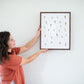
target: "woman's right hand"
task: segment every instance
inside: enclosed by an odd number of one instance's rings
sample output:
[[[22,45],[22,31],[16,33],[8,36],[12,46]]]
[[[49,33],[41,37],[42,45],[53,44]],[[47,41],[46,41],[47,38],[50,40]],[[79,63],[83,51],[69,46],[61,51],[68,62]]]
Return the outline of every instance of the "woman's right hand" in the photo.
[[[44,50],[39,50],[43,53],[44,53],[51,50],[46,49],[42,49]]]

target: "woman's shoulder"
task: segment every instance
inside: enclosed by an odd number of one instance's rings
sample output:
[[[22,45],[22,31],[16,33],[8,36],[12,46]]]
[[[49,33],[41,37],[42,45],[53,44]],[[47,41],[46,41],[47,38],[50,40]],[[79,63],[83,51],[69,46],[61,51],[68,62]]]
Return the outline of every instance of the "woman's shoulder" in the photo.
[[[20,50],[20,47],[16,47],[12,48],[13,52],[15,52],[15,54],[18,54]]]

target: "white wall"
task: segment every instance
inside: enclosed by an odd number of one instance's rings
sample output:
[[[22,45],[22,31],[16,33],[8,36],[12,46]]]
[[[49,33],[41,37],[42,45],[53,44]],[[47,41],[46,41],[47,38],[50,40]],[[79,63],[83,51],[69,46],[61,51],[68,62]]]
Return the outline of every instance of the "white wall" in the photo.
[[[71,11],[71,50],[53,50],[46,53],[43,53],[39,55],[39,57],[30,63],[26,65],[23,66],[25,76],[25,80],[26,84],[84,84],[84,45],[84,37],[83,39],[84,31],[84,0],[43,0],[39,1],[35,0],[28,1],[30,0],[0,0],[0,31],[5,30],[7,30],[11,32],[16,41],[16,46],[21,46],[23,45],[32,39],[36,34],[37,29],[39,24],[40,24],[40,12],[48,12]],[[34,46],[28,51],[20,55],[21,56],[26,58],[32,55],[40,50],[40,38],[39,38]]]

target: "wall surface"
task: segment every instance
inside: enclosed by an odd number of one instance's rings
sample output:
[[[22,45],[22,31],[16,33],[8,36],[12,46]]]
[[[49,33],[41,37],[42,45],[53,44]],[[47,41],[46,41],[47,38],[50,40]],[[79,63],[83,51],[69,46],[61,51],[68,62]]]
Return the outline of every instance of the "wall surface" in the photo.
[[[43,53],[38,56],[35,60],[30,63],[23,66],[24,73],[25,77],[25,80],[26,84],[84,84],[84,49],[83,51],[84,45],[84,37],[83,39],[84,31],[84,0],[40,0],[42,1],[38,0],[0,0],[0,31],[6,30],[10,31],[12,35],[16,41],[16,46],[22,46],[24,45],[32,39],[36,34],[36,32],[40,23],[40,12],[63,12],[70,11],[71,13],[71,50],[53,50],[46,53]],[[20,55],[19,56],[27,58],[40,50],[40,37],[35,44],[31,49],[24,53]]]

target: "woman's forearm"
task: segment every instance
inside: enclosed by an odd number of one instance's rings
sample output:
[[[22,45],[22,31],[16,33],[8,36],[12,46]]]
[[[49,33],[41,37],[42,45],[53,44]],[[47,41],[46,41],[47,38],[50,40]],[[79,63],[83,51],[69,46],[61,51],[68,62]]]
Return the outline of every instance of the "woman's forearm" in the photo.
[[[38,56],[43,52],[39,51],[37,52],[31,56],[26,59],[28,59],[28,63],[32,61],[38,57]]]
[[[36,35],[32,40],[27,43],[26,43],[25,47],[29,49],[30,48],[35,44],[38,38]]]

